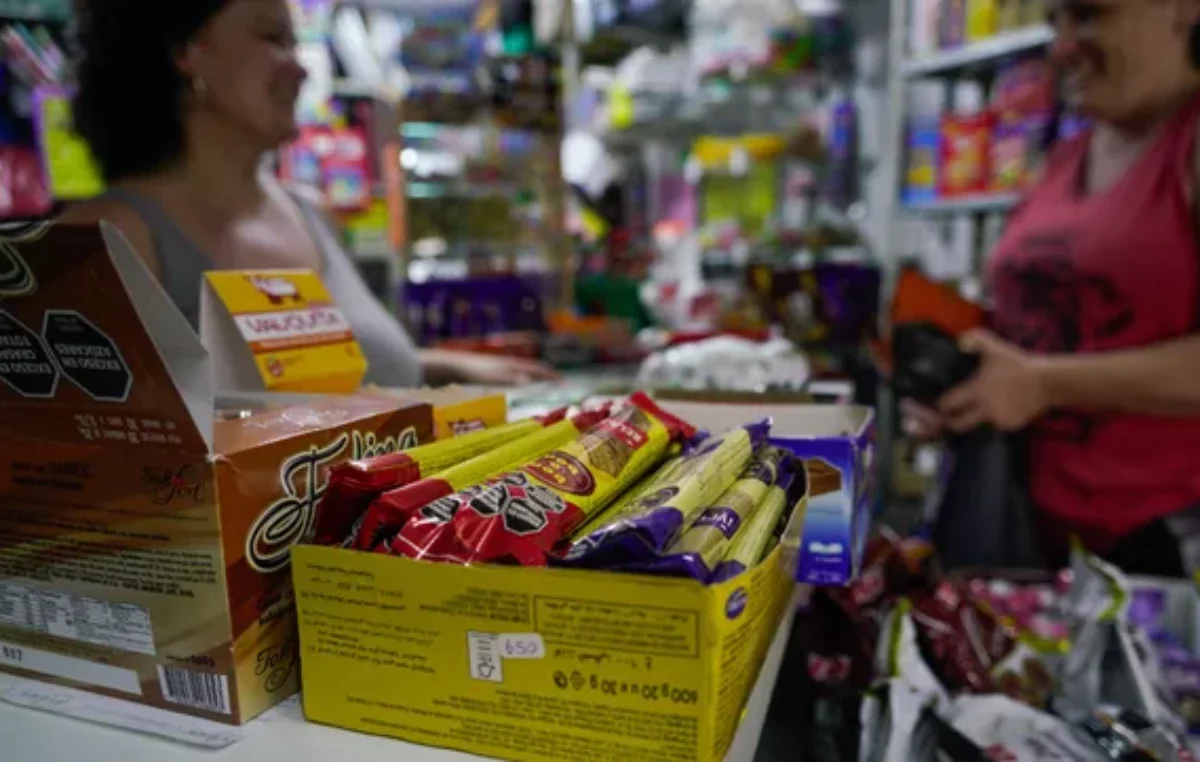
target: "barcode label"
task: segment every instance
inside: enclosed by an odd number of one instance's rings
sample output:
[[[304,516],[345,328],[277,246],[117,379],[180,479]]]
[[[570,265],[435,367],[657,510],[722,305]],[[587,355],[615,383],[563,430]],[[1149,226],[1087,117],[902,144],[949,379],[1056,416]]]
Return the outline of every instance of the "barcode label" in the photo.
[[[226,714],[231,714],[229,703],[228,680],[227,676],[176,668],[159,666],[158,671],[161,690],[167,701],[189,707]]]

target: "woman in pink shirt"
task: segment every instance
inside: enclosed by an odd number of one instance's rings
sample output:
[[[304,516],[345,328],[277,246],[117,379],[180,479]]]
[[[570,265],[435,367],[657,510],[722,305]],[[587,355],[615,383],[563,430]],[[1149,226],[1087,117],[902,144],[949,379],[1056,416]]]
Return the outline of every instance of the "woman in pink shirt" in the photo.
[[[1200,106],[1200,0],[1050,0],[1049,17],[1056,34],[1049,56],[1062,72],[1070,108],[1092,119],[1093,128],[1053,149],[1041,180],[1014,212],[987,270],[994,311],[993,329],[966,335],[963,347],[981,356],[978,373],[940,399],[934,411],[905,403],[906,429],[917,436],[966,431],[987,423],[1002,431],[1027,430],[1030,449],[1029,486],[1040,536],[1053,561],[1060,561],[1071,534],[1127,570],[1181,577],[1200,567],[1200,477],[1200,260],[1195,193],[1200,176],[1196,136]]]

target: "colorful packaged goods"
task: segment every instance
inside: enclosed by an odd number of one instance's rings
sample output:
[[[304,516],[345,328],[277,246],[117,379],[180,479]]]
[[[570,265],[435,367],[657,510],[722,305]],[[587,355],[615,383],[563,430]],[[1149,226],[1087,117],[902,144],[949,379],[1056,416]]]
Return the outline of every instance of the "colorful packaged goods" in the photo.
[[[331,470],[328,486],[319,504],[315,526],[315,542],[325,545],[350,545],[353,539],[355,526],[363,517],[372,501],[388,490],[416,481],[423,476],[436,473],[560,421],[566,416],[566,409],[560,409],[541,417],[523,420],[419,446],[409,450],[344,463]]]
[[[636,393],[612,415],[577,438],[518,469],[499,475],[446,501],[455,502],[449,527],[437,530],[440,538],[452,537],[453,547],[438,555],[440,559],[468,563],[501,561],[529,565],[545,565],[554,546],[590,517],[600,511],[660,462],[672,441],[693,435],[693,428],[659,408],[647,395]],[[414,547],[402,537],[388,547],[393,551],[416,557],[430,557],[424,547]]]
[[[798,504],[806,495],[806,478],[802,469],[791,469],[780,472],[775,483],[767,491],[766,496],[742,530],[735,536],[712,577],[714,583],[731,579],[757,564],[771,546],[777,528],[785,518],[787,509]]]
[[[627,505],[604,526],[573,546],[565,563],[586,567],[614,567],[650,561],[664,552],[705,508],[711,505],[734,481],[766,439],[770,425],[769,420],[737,428],[719,437],[712,437],[674,462],[668,474],[656,482],[655,486]]]
[[[661,558],[649,563],[647,571],[691,577],[707,582],[743,530],[748,530],[755,512],[766,503],[771,487],[775,486],[782,475],[787,475],[795,466],[793,460],[781,449],[766,446],[756,455],[740,477],[710,507],[705,509],[682,535],[666,549]]]
[[[386,539],[421,556],[441,554],[440,543],[454,543],[447,526],[459,506],[454,493],[475,489],[497,474],[540,457],[574,439],[610,415],[611,406],[603,406],[547,425],[541,430],[425,478],[384,493],[371,504],[356,534],[354,547],[361,550],[375,550]]]
[[[939,161],[939,195],[944,198],[967,196],[986,192],[991,174],[989,148],[995,120],[990,112],[985,111],[968,116],[946,115],[941,118],[941,147]]]

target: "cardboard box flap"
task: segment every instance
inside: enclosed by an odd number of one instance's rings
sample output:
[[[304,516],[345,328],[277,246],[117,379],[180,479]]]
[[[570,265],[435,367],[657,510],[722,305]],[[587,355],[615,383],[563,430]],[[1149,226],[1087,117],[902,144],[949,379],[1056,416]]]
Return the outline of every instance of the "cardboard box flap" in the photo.
[[[160,447],[181,451],[209,451],[212,439],[212,395],[206,356],[199,340],[122,236],[110,226],[65,226],[41,224],[0,241],[4,261],[0,285],[0,403],[6,412],[0,421],[0,436],[142,449]]]
[[[398,400],[364,395],[313,395],[306,399],[301,395],[239,395],[222,399],[214,429],[214,452],[223,457],[315,430],[329,430],[373,416],[382,415],[398,410]],[[407,449],[417,445],[419,437],[417,431],[409,431],[395,444],[395,449]],[[423,402],[411,401],[409,407],[426,406]],[[270,399],[275,396],[288,397],[287,401]],[[372,449],[368,443],[363,445],[368,451]]]
[[[214,393],[209,356],[199,337],[118,229],[107,223],[101,223],[101,229],[111,257],[148,335],[158,351],[167,371],[192,419],[193,424],[211,452],[213,444]]]

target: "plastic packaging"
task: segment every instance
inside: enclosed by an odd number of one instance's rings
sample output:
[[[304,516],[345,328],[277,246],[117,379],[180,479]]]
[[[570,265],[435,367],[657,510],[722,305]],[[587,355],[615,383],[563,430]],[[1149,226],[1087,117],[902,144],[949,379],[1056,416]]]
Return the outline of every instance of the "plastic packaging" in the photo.
[[[712,576],[712,581],[716,583],[731,579],[757,564],[769,547],[780,524],[790,508],[794,507],[807,493],[807,476],[801,468],[781,472],[775,484],[768,489],[766,497],[731,543]]]
[[[688,525],[729,488],[748,463],[756,450],[765,442],[771,422],[763,421],[742,427],[705,441],[702,446],[684,455],[671,469],[669,475],[629,505],[607,525],[573,546],[566,560],[567,564],[594,568],[607,568],[648,561],[663,553]]]
[[[545,565],[553,547],[592,515],[596,514],[660,463],[672,441],[693,435],[693,428],[662,410],[647,395],[636,393],[610,417],[577,438],[526,465],[496,477],[490,484],[463,496],[451,522],[458,551],[446,554],[444,559],[471,563],[505,561],[526,565]],[[402,547],[393,549],[411,555],[422,556],[422,548]]]
[[[447,498],[474,485],[486,483],[487,479],[506,470],[539,457],[571,440],[598,423],[608,415],[609,407],[580,413],[567,420],[552,422],[540,431],[535,432],[435,474],[381,494],[369,507],[366,517],[357,531],[354,546],[362,550],[376,549],[381,542],[403,533],[402,543],[440,553],[433,545],[448,528],[448,523],[456,511],[458,503]]]
[[[329,545],[347,545],[354,539],[354,525],[362,519],[372,501],[386,491],[411,482],[519,438],[562,419],[567,412],[564,408],[542,417],[515,422],[416,447],[406,451],[344,463],[331,470],[328,485],[319,504],[315,525],[316,543]]]
[[[785,451],[774,447],[765,447],[755,456],[739,478],[709,507],[704,510],[681,536],[666,549],[661,558],[646,564],[647,571],[678,576],[689,576],[702,581],[708,581],[740,532],[748,525],[755,512],[765,501],[771,487],[777,483],[782,473],[786,473],[797,465]]]

